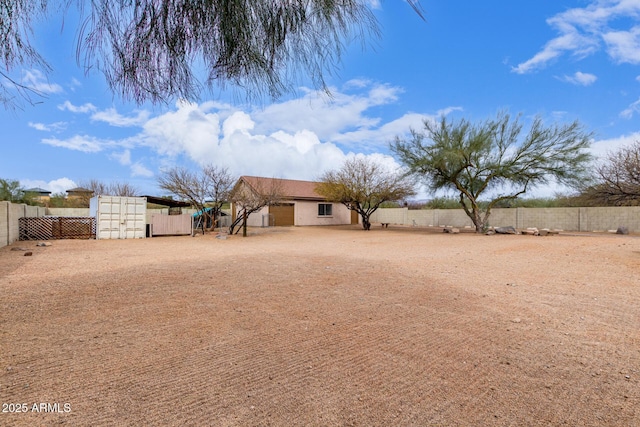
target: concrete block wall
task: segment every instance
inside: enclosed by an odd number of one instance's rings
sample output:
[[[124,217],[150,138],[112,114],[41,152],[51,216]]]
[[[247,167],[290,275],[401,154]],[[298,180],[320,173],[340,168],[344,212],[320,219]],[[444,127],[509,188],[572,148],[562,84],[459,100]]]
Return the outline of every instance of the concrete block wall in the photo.
[[[517,209],[492,209],[491,214],[489,217],[488,225],[492,227],[506,227],[510,226],[518,228],[518,214]]]
[[[90,216],[90,208],[47,208],[47,215],[51,216],[70,217],[86,217]]]
[[[592,208],[581,208],[580,223],[581,221],[581,231],[601,231],[614,230],[620,227],[627,227],[630,232],[640,232],[640,207],[596,207]]]
[[[10,202],[4,201],[0,201],[0,247],[5,246],[13,242],[9,242],[9,235],[8,231],[9,229],[8,225],[9,219],[9,210]]]
[[[23,204],[15,204],[5,201],[0,201],[0,247],[6,246],[11,244],[19,239],[19,218],[26,217],[40,217],[44,216],[46,211],[44,207],[30,206]]]
[[[19,218],[24,217],[25,210],[24,205],[20,204],[9,204],[8,229],[8,234],[9,244],[13,243],[19,239]]]
[[[379,209],[374,212],[370,218],[372,224],[377,222],[379,223],[402,224],[407,224],[407,214],[408,210],[405,208],[386,208],[384,209]]]
[[[640,207],[579,207],[574,208],[527,208],[493,209],[489,218],[489,225],[494,227],[511,226],[522,230],[530,227],[556,229],[567,231],[600,231],[615,230],[619,227],[626,227],[631,233],[640,233]],[[406,208],[382,208],[373,213],[371,219],[372,223],[387,223],[412,226],[450,226],[462,228],[474,225],[462,209],[410,210]]]

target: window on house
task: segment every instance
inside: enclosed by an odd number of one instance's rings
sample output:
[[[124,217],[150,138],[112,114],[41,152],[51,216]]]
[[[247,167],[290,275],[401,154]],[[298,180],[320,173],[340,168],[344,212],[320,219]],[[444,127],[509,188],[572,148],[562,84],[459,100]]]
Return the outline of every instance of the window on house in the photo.
[[[322,204],[318,204],[318,216],[332,216],[332,204],[328,204],[320,203]]]

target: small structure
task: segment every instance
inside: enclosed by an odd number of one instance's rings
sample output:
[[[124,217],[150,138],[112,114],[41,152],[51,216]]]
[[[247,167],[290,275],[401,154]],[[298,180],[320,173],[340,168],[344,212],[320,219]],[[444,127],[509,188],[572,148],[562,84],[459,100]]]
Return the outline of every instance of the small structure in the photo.
[[[247,225],[257,227],[268,225],[283,226],[339,225],[358,224],[358,214],[340,203],[330,202],[315,191],[318,182],[308,181],[270,178],[247,176],[241,176],[236,186],[244,186],[255,193],[261,189],[277,188],[280,195],[280,200],[278,204],[264,207],[259,211],[249,215]],[[235,219],[239,208],[232,203],[232,218]]]
[[[47,190],[37,187],[35,188],[26,189],[25,192],[33,195],[36,201],[41,203],[46,204],[50,201],[50,196],[51,192]]]
[[[193,219],[191,215],[182,213],[182,208],[188,208],[191,206],[189,202],[178,201],[166,198],[151,196],[141,196],[146,199],[148,203],[155,205],[164,206],[168,207],[168,215],[162,214],[151,214],[150,218],[147,218],[148,223],[146,233],[147,237],[161,236],[192,235]]]
[[[73,188],[66,191],[68,200],[69,199],[75,199],[86,200],[90,199],[93,195],[93,191],[92,190],[80,187],[75,187],[77,188]]]
[[[90,199],[90,216],[96,217],[96,239],[121,239],[142,238],[146,238],[146,206],[147,202],[146,198],[142,197],[102,196],[97,196]]]

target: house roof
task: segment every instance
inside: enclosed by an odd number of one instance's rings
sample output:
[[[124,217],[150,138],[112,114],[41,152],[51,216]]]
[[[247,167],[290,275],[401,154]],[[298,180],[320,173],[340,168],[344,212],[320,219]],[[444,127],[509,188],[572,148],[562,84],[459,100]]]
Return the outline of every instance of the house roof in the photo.
[[[80,187],[76,187],[65,191],[68,193],[93,193],[93,190],[88,189]]]
[[[32,193],[38,193],[42,195],[46,195],[51,194],[51,191],[50,191],[37,187],[33,188],[31,188],[24,191]]]
[[[308,181],[283,179],[248,176],[241,176],[239,181],[243,181],[255,191],[261,188],[266,189],[276,185],[280,187],[281,195],[283,199],[300,200],[326,200],[326,198],[317,193],[315,189],[318,182]]]
[[[190,203],[186,202],[173,200],[165,198],[158,197],[146,195],[141,197],[146,197],[148,203],[151,203],[164,206],[173,207],[191,207]]]

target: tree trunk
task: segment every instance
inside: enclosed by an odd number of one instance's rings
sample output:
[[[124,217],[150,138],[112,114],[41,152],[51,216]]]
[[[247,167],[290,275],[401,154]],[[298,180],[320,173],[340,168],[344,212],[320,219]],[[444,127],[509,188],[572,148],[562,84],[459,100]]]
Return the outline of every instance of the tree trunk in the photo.
[[[247,237],[247,214],[246,210],[244,210],[243,215],[243,237]]]
[[[369,216],[364,214],[361,214],[363,224],[363,229],[366,231],[370,230],[371,225],[369,220]]]
[[[481,211],[478,206],[474,206],[472,212],[471,219],[475,227],[477,233],[483,233],[487,230],[488,216],[489,218],[488,212],[483,216]]]

